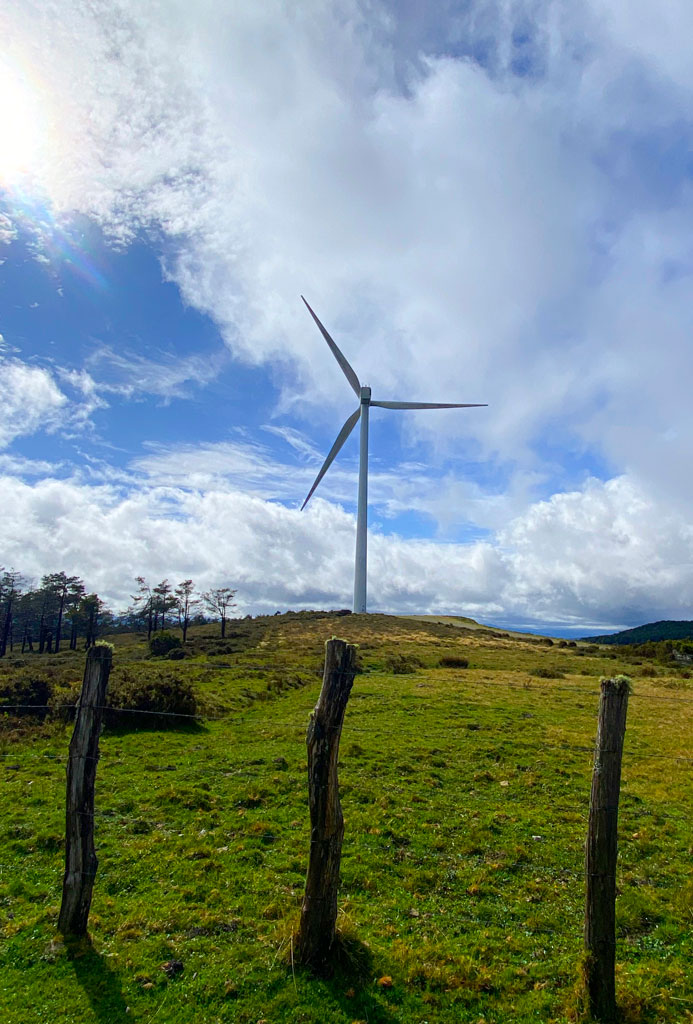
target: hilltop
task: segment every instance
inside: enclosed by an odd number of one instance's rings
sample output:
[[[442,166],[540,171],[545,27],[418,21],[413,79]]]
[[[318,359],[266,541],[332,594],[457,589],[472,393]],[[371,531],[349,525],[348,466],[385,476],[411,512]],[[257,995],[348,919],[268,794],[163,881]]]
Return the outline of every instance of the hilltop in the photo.
[[[76,1020],[81,1023],[238,1024],[395,1024],[562,1023],[577,1020],[584,909],[584,854],[600,677],[626,673],[632,678],[619,823],[618,998],[627,1024],[691,1024],[690,919],[693,895],[690,873],[693,730],[690,716],[693,688],[690,668],[636,651],[505,633],[459,619],[446,622],[377,615],[301,612],[228,621],[224,639],[217,624],[191,626],[186,644],[153,657],[144,634],[112,634],[113,663],[97,772],[95,819],[98,864],[87,944],[64,943],[55,932],[64,864],[65,766],[72,728],[69,712],[84,668],[84,651],[8,655],[0,663],[0,768],[6,812],[0,823],[0,996],[5,1024]],[[344,955],[331,978],[315,978],[291,961],[311,839],[306,786],[306,727],[320,691],[324,642],[336,634],[358,645],[359,669],[348,704],[339,755],[339,784],[345,824],[338,920]],[[34,702],[35,712],[18,718],[10,707]]]
[[[618,645],[638,644],[666,640],[672,640],[693,639],[693,621],[687,620],[660,620],[656,622],[646,624],[612,634],[582,638],[582,642]]]

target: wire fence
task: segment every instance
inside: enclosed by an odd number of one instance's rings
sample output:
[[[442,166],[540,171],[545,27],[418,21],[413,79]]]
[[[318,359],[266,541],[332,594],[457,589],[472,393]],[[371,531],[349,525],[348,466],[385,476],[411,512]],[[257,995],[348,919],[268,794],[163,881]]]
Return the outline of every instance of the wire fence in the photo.
[[[371,754],[385,755],[383,719],[369,723],[370,703],[351,703],[344,739],[367,748],[342,751],[340,766],[362,763],[344,799],[352,816],[349,835],[360,829],[354,848],[384,858],[383,871],[396,872],[408,858],[433,877],[434,892],[412,892],[408,917],[413,930],[437,915],[434,903],[455,890],[457,926],[491,933],[551,931],[541,904],[555,893],[576,925],[582,913],[577,889],[592,884],[581,862],[589,812],[589,773],[595,767],[596,745],[581,740],[594,730],[600,690],[589,686],[482,679],[445,702],[446,721],[419,727],[429,710],[424,693],[419,706],[411,695],[401,704],[403,752],[388,767],[385,773],[364,777]],[[0,768],[13,793],[36,782],[40,797],[30,813],[40,815],[52,801],[51,820],[57,819],[55,800],[76,760],[100,763],[96,807],[75,811],[105,846],[98,876],[111,893],[128,892],[131,884],[121,865],[108,863],[108,851],[130,834],[153,832],[158,836],[154,857],[164,848],[173,856],[206,857],[206,869],[223,871],[226,859],[263,849],[300,862],[316,842],[306,813],[299,821],[261,819],[283,806],[286,790],[295,802],[299,778],[294,753],[303,747],[306,721],[272,722],[264,728],[247,704],[234,710],[188,713],[115,707],[98,702],[81,708],[109,714],[111,722],[219,725],[219,729],[178,731],[183,740],[165,751],[144,750],[138,769],[149,774],[150,784],[132,784],[132,758],[123,754],[121,734],[112,733],[112,747],[92,756],[54,749],[66,740],[59,729],[37,738],[46,749],[27,749],[27,733],[19,734],[20,749],[8,749],[15,741],[0,732]],[[621,793],[622,872],[627,883],[650,886],[666,871],[668,887],[687,880],[671,861],[641,867],[649,853],[639,849],[640,834],[668,835],[677,850],[689,842],[689,810],[641,798],[629,790]],[[413,771],[460,782],[457,748],[467,760],[465,784],[473,788],[455,799],[456,812],[444,821],[431,820],[441,797],[431,794],[429,817],[411,828],[403,795]],[[656,731],[622,754],[625,773],[633,767],[632,780],[647,778],[638,765],[664,765],[686,789],[693,753],[677,738],[679,752],[659,746]],[[640,709],[651,702],[661,727],[668,726],[679,705],[693,704],[693,698],[676,694],[634,692],[631,696]],[[17,716],[73,717],[76,704],[19,704],[0,704],[0,717]],[[220,804],[170,806],[167,795],[188,782],[209,790]],[[289,786],[275,788],[261,810],[241,794],[281,770]],[[242,759],[246,744],[274,743],[293,763],[270,755],[246,764]],[[551,815],[536,813],[527,791],[516,797],[525,770],[537,775],[536,801],[549,801]],[[358,886],[358,853],[351,862],[344,889],[348,900],[370,899]],[[247,878],[248,889],[263,900],[274,894],[271,872]],[[359,806],[358,783],[377,790],[383,805],[371,811]],[[30,863],[56,889],[62,872],[53,860]],[[295,870],[293,880],[282,888],[282,898],[298,908],[304,894]],[[502,691],[529,695],[524,708],[503,703]],[[570,718],[558,726],[537,707],[552,713],[563,705]],[[562,953],[554,961],[557,970],[573,971],[574,959]],[[227,756],[209,741],[234,737]],[[43,853],[55,856],[61,848],[50,835]],[[486,783],[502,786],[511,799],[493,796]],[[0,863],[0,872],[16,873],[17,863]],[[481,726],[469,716],[495,714]],[[546,733],[547,728],[568,734],[567,740]],[[301,785],[305,785],[305,756],[302,752]],[[485,702],[493,687],[493,704]]]
[[[200,781],[219,777],[255,781],[263,774],[255,768],[237,765],[223,759],[203,757],[197,752],[193,769],[188,760],[180,763],[143,764],[142,769],[157,775],[174,773],[177,781]],[[545,767],[546,757],[555,753],[585,756],[585,764],[574,774],[583,780],[593,765],[594,745],[547,740],[542,736],[526,740],[515,735],[512,739],[512,756],[519,759],[533,757],[530,767]],[[142,721],[148,718],[200,723],[240,723],[245,709],[223,714],[196,713],[192,714],[97,705],[98,709],[127,720],[134,716]],[[23,765],[42,764],[64,768],[70,761],[69,753],[23,751],[0,751],[0,766],[7,774],[20,771]],[[563,686],[556,682],[541,685],[486,680],[475,685],[474,690],[481,690],[488,685],[520,692],[529,691],[558,698],[570,693],[599,699],[600,690],[583,687]],[[626,766],[654,761],[672,763],[686,772],[693,763],[693,756],[640,749],[631,750],[626,746],[623,759]],[[179,827],[162,814],[152,818],[136,813],[123,813],[113,808],[95,810],[92,816],[101,821],[112,819],[122,822]],[[465,721],[452,721],[434,728],[426,737],[414,730],[411,739],[430,744],[445,735],[464,736],[469,741],[476,734],[467,730]],[[622,807],[623,819],[653,816],[659,821],[686,823],[685,810],[678,814],[651,807],[639,807],[631,812],[630,808]],[[45,711],[51,713],[75,710],[75,704],[0,704],[0,713]],[[377,737],[377,728],[360,728],[357,715],[347,726],[348,739],[355,742]],[[573,815],[579,822],[587,819],[587,793],[583,805],[554,804],[552,810],[557,814]],[[112,766],[131,765],[130,758],[103,752],[86,760],[103,762],[105,772]],[[660,700],[691,704],[693,700],[668,695],[631,694],[641,701]],[[152,791],[135,787],[128,781],[127,797],[141,798],[145,804],[152,799]],[[283,736],[302,743],[304,733],[304,724],[285,727]],[[105,775],[99,781],[99,799],[106,800],[117,798],[117,790],[104,788]],[[484,711],[513,712],[507,705],[483,703]],[[292,836],[305,830],[305,825],[290,829]],[[527,863],[523,861],[503,867],[509,870]],[[463,704],[461,710],[473,709],[476,704]],[[546,724],[536,720],[537,733]],[[280,835],[272,829],[271,838],[275,842]],[[475,692],[463,696],[472,698],[483,694]],[[387,792],[392,787],[383,782],[383,790]],[[486,750],[485,757],[490,757],[493,751]],[[340,756],[349,759],[348,750]],[[271,739],[282,739],[275,734]]]
[[[638,753],[634,754],[625,750],[623,756],[628,763],[637,763],[650,760],[664,760],[682,764],[693,764],[693,756],[655,753]],[[28,754],[24,752],[18,755],[14,753],[0,753],[0,758],[12,759],[12,763],[30,760],[35,761],[44,760],[63,765],[68,763],[70,755],[48,754]],[[541,751],[552,750],[563,752],[580,753],[594,755],[594,747],[576,745],[561,743],[548,743],[542,742]],[[100,754],[95,757],[87,755],[78,755],[87,760],[105,761],[111,764],[124,764],[129,763],[128,758],[115,758],[106,754]],[[175,767],[167,766],[144,770],[173,771]],[[529,745],[519,751],[515,742],[514,747],[514,754],[529,752]],[[366,733],[352,732],[350,738],[358,737],[363,739]],[[220,766],[217,771],[225,773],[229,770]],[[8,765],[0,763],[0,768]]]

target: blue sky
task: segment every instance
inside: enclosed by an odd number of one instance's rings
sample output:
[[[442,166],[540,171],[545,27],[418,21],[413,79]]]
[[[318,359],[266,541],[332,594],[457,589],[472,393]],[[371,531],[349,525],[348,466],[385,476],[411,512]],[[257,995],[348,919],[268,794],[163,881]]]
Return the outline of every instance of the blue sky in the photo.
[[[33,578],[61,568],[80,575],[116,607],[126,605],[135,575],[237,587],[242,613],[351,603],[358,437],[350,439],[303,514],[299,507],[354,400],[352,392],[299,299],[304,293],[375,398],[488,403],[488,408],[411,414],[374,410],[371,420],[370,608],[398,612],[446,612],[571,635],[667,617],[693,618],[693,519],[687,466],[691,441],[692,81],[686,41],[693,16],[680,2],[622,4],[517,2],[420,5],[368,1],[187,5],[175,0],[145,6],[122,0],[103,9],[66,0],[58,16],[31,3],[2,0],[7,45],[0,59],[0,138],[0,352],[6,396],[0,415],[0,498],[7,523],[0,558]]]

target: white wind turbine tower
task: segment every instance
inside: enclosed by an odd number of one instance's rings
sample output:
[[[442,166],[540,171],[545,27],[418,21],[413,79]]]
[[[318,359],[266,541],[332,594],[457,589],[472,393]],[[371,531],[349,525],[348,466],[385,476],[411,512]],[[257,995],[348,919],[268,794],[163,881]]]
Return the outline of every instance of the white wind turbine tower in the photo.
[[[486,407],[487,403],[432,403],[389,401],[372,401],[371,388],[361,385],[355,372],[303,296],[303,301],[327,343],[359,400],[359,406],[349,417],[341,429],[316,478],[301,508],[305,508],[315,490],[360,418],[361,419],[360,440],[359,475],[353,612],[366,613],[367,567],[367,500],[368,478],[368,440],[369,410],[371,406],[396,410],[412,410]]]

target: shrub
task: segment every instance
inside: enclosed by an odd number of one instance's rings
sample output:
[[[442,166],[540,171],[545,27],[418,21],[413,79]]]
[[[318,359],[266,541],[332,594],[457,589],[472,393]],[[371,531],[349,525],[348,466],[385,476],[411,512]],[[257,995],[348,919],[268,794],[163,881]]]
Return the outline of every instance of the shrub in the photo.
[[[529,674],[535,677],[548,679],[565,678],[565,673],[558,668],[547,666],[541,666],[531,669]]]
[[[181,639],[168,631],[163,631],[152,637],[149,643],[150,653],[155,656],[164,656],[174,649],[181,648]]]
[[[393,654],[386,657],[384,662],[385,670],[394,674],[409,674],[414,672],[419,668],[423,667],[423,662],[416,655],[398,654]]]
[[[3,705],[21,705],[10,709],[10,713],[18,716],[31,715],[37,715],[45,717],[53,690],[52,684],[46,678],[29,675],[18,675],[4,683],[0,689],[0,712]]]
[[[469,662],[467,658],[459,656],[442,656],[439,661],[439,667],[444,668],[466,668],[469,666]]]
[[[197,702],[193,691],[189,684],[172,675],[164,674],[153,678],[142,678],[127,676],[116,681],[107,696],[107,707],[105,718],[108,725],[126,726],[130,724],[160,727],[167,725],[180,725],[181,721],[176,719],[175,715],[192,716],[197,713]],[[119,714],[120,710],[143,713]]]
[[[76,706],[81,694],[81,684],[74,684],[67,689],[54,689],[51,700],[51,714],[66,722],[74,721]]]

